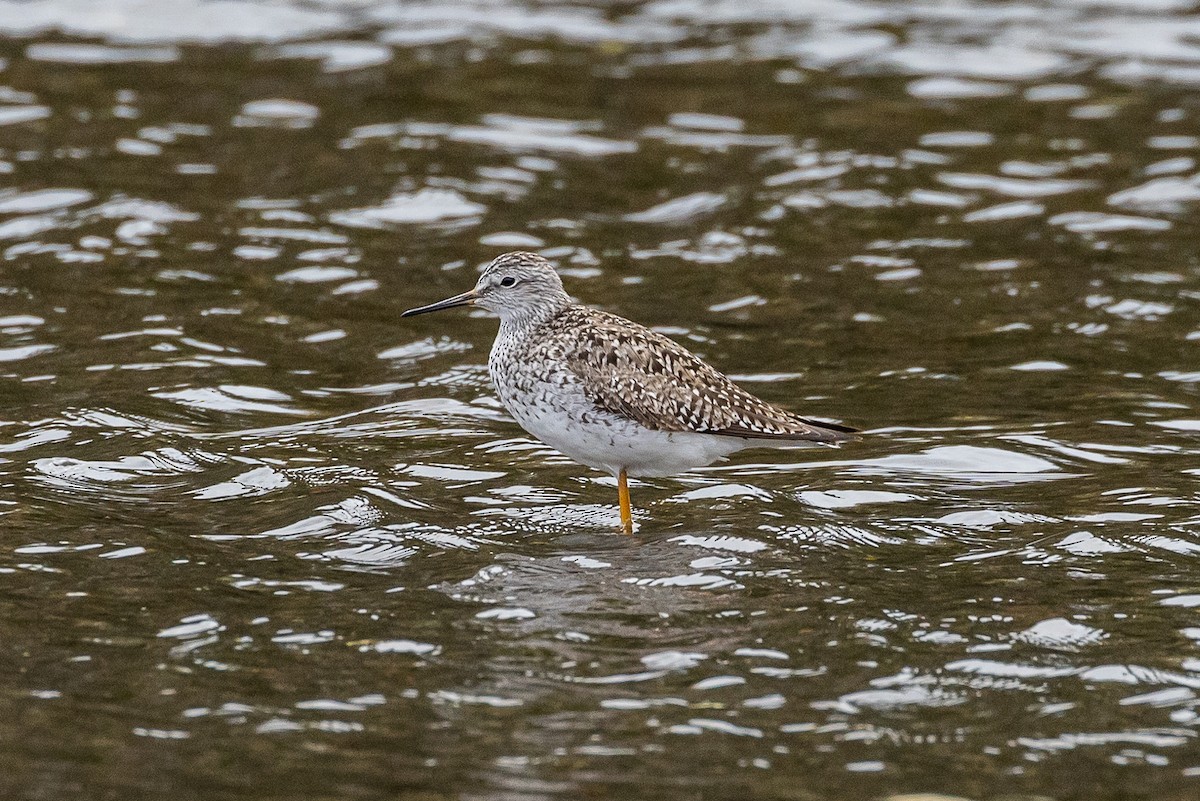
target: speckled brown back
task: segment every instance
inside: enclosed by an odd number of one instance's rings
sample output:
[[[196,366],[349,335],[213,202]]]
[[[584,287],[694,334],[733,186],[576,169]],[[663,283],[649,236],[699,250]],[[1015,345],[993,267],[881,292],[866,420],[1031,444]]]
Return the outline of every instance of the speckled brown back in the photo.
[[[835,443],[850,439],[853,428],[801,418],[753,396],[671,339],[617,316],[573,304],[529,331],[529,358],[554,354],[580,379],[586,396],[602,410],[631,418],[653,430],[718,434],[755,439],[790,440]]]

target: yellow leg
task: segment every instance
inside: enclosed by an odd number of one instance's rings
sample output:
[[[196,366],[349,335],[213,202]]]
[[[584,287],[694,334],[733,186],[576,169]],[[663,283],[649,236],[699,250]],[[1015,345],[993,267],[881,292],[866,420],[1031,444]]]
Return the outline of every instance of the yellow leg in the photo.
[[[626,535],[633,535],[633,523],[630,498],[626,471],[623,469],[619,472],[618,479],[619,502],[623,533]]]

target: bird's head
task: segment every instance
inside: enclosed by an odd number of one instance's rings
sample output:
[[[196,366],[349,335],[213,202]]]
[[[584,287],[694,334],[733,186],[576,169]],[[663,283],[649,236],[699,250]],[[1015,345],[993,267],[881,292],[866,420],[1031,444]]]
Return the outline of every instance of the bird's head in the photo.
[[[571,303],[559,277],[549,262],[541,256],[530,252],[514,251],[497,257],[485,267],[473,289],[443,300],[403,312],[405,317],[461,306],[479,306],[496,314],[504,321],[540,320]]]

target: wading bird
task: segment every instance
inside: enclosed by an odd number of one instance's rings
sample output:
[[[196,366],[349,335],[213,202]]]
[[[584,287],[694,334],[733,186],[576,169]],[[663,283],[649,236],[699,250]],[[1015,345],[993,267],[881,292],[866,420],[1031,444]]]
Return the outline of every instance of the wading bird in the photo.
[[[802,418],[753,396],[676,342],[624,318],[573,303],[550,263],[536,253],[512,252],[497,257],[483,271],[473,289],[438,302],[403,312],[406,317],[462,306],[480,306],[499,316],[500,326],[487,363],[499,400],[526,431],[579,463],[610,473],[617,479],[622,526],[626,535],[634,532],[627,477],[672,475],[710,464],[734,452],[747,448],[839,443],[851,438],[855,429],[832,423]]]

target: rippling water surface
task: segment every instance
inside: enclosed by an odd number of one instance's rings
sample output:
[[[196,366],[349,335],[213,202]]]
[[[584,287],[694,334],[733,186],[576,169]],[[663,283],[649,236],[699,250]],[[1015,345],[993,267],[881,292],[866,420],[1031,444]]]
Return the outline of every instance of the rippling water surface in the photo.
[[[982,798],[1190,799],[1200,792],[1200,513],[1200,260],[1198,252],[1200,19],[1188,0],[974,3],[796,2],[464,3],[0,1],[0,488],[1,791],[9,799],[858,799],[917,790]],[[635,483],[639,535],[619,538],[612,480],[574,465],[525,436],[494,400],[484,367],[495,321],[463,312],[399,321],[399,311],[470,287],[481,263],[517,247],[554,258],[575,296],[669,333],[770,401],[869,429],[864,440],[836,451],[754,452],[680,478]]]

